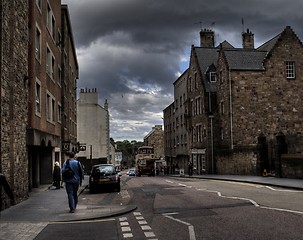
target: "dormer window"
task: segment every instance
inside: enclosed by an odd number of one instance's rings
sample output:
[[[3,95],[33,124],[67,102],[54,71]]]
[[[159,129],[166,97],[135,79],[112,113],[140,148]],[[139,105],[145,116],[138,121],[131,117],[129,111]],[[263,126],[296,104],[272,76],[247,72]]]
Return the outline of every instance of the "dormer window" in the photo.
[[[208,82],[213,83],[217,82],[216,81],[216,68],[214,64],[212,64],[208,67],[207,68],[205,72],[205,76],[208,81]]]
[[[209,76],[210,82],[216,82],[216,72],[209,72]]]

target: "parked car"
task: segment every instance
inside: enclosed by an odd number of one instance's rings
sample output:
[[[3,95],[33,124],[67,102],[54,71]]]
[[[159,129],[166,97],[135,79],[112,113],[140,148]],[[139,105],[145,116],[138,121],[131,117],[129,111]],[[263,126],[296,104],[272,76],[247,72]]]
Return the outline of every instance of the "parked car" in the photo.
[[[135,169],[131,169],[128,171],[128,175],[131,176],[136,176],[136,170]]]
[[[92,166],[92,168],[89,179],[89,185],[90,193],[94,193],[98,190],[112,190],[112,191],[116,190],[116,191],[120,192],[120,177],[118,173],[117,173],[114,165],[110,164],[100,164]]]

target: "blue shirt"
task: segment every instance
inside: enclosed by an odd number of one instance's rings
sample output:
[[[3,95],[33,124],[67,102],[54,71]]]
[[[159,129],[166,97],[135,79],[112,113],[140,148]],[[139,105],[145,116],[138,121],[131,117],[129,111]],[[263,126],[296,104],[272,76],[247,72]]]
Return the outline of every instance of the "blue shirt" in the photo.
[[[78,183],[78,184],[82,182],[83,171],[82,168],[81,164],[76,160],[74,159],[70,159],[69,162],[70,167],[73,171],[74,172],[74,176],[70,179],[66,180],[64,179],[65,182],[70,183]],[[66,167],[66,161],[65,161],[62,168],[62,174]]]

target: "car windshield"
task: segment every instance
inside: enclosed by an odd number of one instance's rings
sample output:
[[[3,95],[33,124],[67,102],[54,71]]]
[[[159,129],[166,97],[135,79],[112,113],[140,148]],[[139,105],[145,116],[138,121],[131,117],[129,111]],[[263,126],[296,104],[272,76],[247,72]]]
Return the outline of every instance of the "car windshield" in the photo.
[[[112,166],[99,166],[95,168],[94,171],[98,173],[109,174],[114,174],[115,172],[115,168]]]

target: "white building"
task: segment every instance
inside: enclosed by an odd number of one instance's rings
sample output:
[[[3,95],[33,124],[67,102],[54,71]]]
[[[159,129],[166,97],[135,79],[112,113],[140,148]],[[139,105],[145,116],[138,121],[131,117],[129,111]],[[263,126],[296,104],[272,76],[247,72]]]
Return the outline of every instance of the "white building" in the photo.
[[[98,104],[98,94],[96,89],[81,89],[80,93],[80,97],[77,103],[77,138],[80,146],[84,146],[87,148],[83,151],[80,151],[77,155],[79,159],[85,167],[89,169],[92,164],[105,163],[109,163],[110,153],[109,126],[109,119],[108,104],[106,99],[103,107]]]

